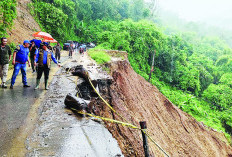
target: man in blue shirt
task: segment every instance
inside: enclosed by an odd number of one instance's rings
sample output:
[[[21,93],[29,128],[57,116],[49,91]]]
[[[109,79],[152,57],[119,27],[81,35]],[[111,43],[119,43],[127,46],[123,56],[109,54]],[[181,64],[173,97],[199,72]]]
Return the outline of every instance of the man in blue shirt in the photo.
[[[42,76],[43,71],[44,73],[45,85],[45,89],[48,90],[48,83],[49,73],[51,66],[51,60],[60,67],[60,66],[57,62],[53,54],[48,48],[48,43],[44,42],[42,42],[40,48],[39,53],[36,54],[36,56],[34,64],[38,63],[38,69],[37,74],[36,85],[35,90],[39,88],[40,80]]]
[[[15,82],[17,76],[20,70],[21,70],[22,76],[22,81],[24,85],[23,87],[31,87],[27,84],[26,71],[26,63],[28,60],[28,65],[30,68],[30,63],[28,55],[29,53],[29,48],[30,44],[29,40],[25,40],[23,43],[23,45],[18,45],[15,50],[13,54],[13,60],[12,64],[14,65],[14,70],[11,81],[11,84],[10,88],[13,89],[13,86]]]

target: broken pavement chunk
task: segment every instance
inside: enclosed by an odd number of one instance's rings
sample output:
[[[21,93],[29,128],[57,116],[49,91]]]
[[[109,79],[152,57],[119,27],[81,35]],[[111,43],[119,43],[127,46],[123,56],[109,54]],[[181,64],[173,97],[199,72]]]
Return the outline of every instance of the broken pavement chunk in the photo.
[[[73,108],[77,110],[81,111],[83,110],[88,111],[88,105],[89,101],[87,101],[81,98],[79,98],[74,95],[70,93],[68,94],[67,95],[65,99],[65,102],[64,102],[67,108],[71,108],[69,109]]]

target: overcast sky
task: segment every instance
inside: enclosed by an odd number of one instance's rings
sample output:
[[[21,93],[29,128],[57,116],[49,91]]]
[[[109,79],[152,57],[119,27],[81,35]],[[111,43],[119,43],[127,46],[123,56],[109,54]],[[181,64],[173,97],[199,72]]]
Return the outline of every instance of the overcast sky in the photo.
[[[158,3],[159,7],[163,8],[163,9],[177,13],[180,17],[185,19],[189,21],[203,21],[207,19],[232,19],[232,0],[158,0]]]

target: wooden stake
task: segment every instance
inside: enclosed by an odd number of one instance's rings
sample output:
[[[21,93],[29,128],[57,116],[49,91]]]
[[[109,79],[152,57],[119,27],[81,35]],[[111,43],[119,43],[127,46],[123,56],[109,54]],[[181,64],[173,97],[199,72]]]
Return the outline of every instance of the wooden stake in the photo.
[[[143,145],[144,149],[145,157],[149,157],[149,151],[148,142],[146,134],[142,131],[141,130],[143,139]],[[143,129],[145,132],[147,128],[146,124],[146,121],[140,121],[140,125],[141,129]]]

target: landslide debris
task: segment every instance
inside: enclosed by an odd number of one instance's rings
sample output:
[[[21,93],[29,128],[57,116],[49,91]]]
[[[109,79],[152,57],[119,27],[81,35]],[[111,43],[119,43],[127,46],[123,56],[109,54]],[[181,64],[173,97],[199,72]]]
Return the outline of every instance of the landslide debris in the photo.
[[[193,117],[179,109],[162,94],[161,94],[157,88],[148,82],[134,71],[126,57],[124,60],[117,60],[107,65],[110,69],[110,73],[113,79],[111,85],[110,85],[108,94],[103,94],[108,101],[118,113],[127,119],[127,121],[138,126],[140,121],[146,121],[148,126],[148,131],[154,140],[171,156],[193,156],[204,157],[209,156],[228,157],[232,156],[232,148],[228,143],[223,133],[220,133],[206,126],[201,122],[196,121]],[[112,134],[117,140],[124,155],[127,156],[144,156],[141,132],[137,130],[132,129],[116,124],[106,122],[106,126]],[[99,116],[125,121],[113,112],[99,99],[98,99],[91,103],[94,107],[91,111]],[[165,156],[153,143],[149,141],[150,156]]]
[[[33,17],[30,13],[29,11],[28,4],[29,2],[30,4],[31,0],[17,0],[17,17],[14,21],[14,25],[11,31],[8,31],[9,36],[8,40],[11,44],[13,42],[17,44],[22,44],[23,41],[27,39],[29,40],[33,38],[32,35],[33,33],[37,31],[41,31],[41,29],[37,22],[35,21]]]

